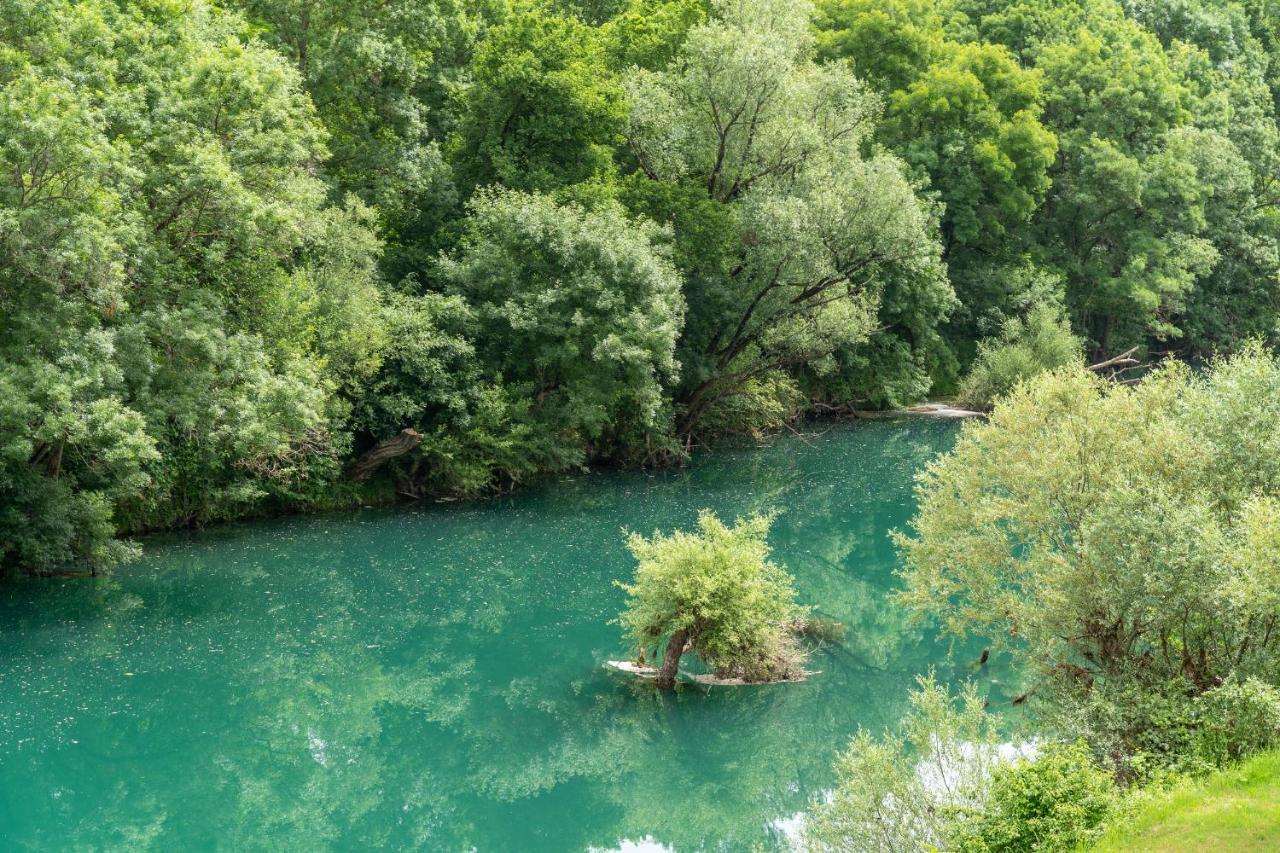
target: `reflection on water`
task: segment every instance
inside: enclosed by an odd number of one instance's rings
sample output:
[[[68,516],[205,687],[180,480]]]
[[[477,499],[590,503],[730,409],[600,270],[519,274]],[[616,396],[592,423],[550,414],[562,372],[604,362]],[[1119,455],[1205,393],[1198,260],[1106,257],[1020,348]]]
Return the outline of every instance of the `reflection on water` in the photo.
[[[929,632],[910,626],[888,599],[895,556],[885,533],[910,514],[912,472],[955,436],[952,424],[877,421],[838,427],[817,437],[780,439],[770,448],[707,455],[686,472],[594,473],[487,503],[375,511],[239,525],[148,542],[147,556],[108,579],[21,583],[0,592],[0,835],[19,848],[246,849],[401,848],[507,850],[737,849],[778,844],[798,812],[831,781],[831,760],[859,724],[878,729],[898,718],[915,675],[936,664],[943,680],[965,676],[975,649],[957,650],[953,663]],[[620,531],[690,526],[703,506],[728,517],[776,507],[784,511],[771,536],[778,558],[797,575],[800,598],[848,626],[847,639],[816,654],[820,675],[803,684],[686,690],[666,696],[600,666],[624,651],[613,619],[624,597],[610,582],[631,571]]]

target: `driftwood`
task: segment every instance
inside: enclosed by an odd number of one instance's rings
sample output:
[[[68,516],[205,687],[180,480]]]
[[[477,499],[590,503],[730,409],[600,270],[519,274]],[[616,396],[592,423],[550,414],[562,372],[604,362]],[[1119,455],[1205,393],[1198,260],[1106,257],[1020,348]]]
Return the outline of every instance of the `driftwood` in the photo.
[[[706,686],[740,686],[788,683],[793,683],[805,680],[809,676],[819,674],[818,672],[804,670],[798,677],[754,682],[750,682],[740,678],[723,678],[710,674],[698,674],[680,673],[689,681]],[[605,663],[606,668],[645,679],[658,679],[659,669],[630,661],[610,660]]]
[[[1141,363],[1136,359],[1132,357],[1137,350],[1136,346],[1116,356],[1098,363],[1088,366],[1087,369],[1091,371],[1098,372],[1111,368],[1125,368],[1137,366]]]
[[[348,465],[345,474],[348,479],[355,481],[364,481],[385,463],[414,449],[422,442],[423,435],[412,429],[403,429],[398,435],[381,442]]]

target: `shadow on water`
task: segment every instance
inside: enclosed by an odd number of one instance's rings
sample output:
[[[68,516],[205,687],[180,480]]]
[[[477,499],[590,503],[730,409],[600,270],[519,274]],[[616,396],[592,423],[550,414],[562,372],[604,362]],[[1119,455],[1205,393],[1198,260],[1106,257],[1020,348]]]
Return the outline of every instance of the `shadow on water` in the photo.
[[[373,847],[502,850],[607,849],[646,838],[681,849],[740,849],[779,841],[770,823],[790,818],[831,783],[832,758],[859,726],[879,730],[899,719],[914,677],[934,665],[943,679],[967,678],[976,648],[949,650],[893,605],[895,555],[887,533],[910,518],[913,472],[954,438],[953,424],[912,421],[844,425],[805,440],[779,437],[771,447],[707,455],[685,472],[588,473],[488,503],[382,510],[231,525],[214,531],[156,537],[144,558],[105,579],[17,584],[0,597],[0,828],[17,849],[320,849]],[[729,517],[775,508],[784,511],[771,536],[777,558],[795,572],[800,599],[847,626],[845,638],[815,653],[817,676],[800,684],[683,690],[669,695],[603,669],[603,661],[626,653],[612,620],[624,596],[611,582],[631,572],[620,531],[689,527],[703,506]],[[1005,678],[995,661],[982,677]]]

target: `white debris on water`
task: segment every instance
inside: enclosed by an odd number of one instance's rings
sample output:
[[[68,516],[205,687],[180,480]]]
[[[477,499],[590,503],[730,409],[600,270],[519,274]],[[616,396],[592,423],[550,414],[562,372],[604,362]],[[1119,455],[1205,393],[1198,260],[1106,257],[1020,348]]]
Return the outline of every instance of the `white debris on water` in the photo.
[[[615,847],[610,848],[588,847],[589,853],[674,853],[674,848],[657,841],[651,836],[646,836],[638,841],[629,839],[620,839]]]
[[[329,760],[326,750],[327,750],[328,743],[308,727],[307,734],[309,749],[314,760],[322,766],[328,766]]]

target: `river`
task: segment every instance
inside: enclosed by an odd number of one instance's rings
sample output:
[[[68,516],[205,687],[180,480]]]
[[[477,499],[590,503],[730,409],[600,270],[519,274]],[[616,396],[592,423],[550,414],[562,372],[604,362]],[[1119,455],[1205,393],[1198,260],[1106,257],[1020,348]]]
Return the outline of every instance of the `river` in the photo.
[[[860,725],[877,731],[899,719],[915,677],[933,665],[944,682],[966,677],[980,646],[955,650],[908,620],[890,598],[897,559],[887,531],[905,524],[913,509],[912,474],[957,435],[952,422],[894,420],[843,424],[805,436],[781,435],[768,447],[705,453],[684,471],[594,472],[541,484],[502,499],[278,519],[151,538],[142,558],[101,579],[22,581],[0,590],[0,835],[6,849],[251,850],[399,849],[508,851],[652,849],[729,850],[782,847],[798,813],[832,783],[832,760]],[[658,692],[601,666],[627,652],[613,624],[624,595],[611,582],[632,572],[621,531],[690,527],[704,506],[727,518],[769,508],[782,510],[771,536],[776,558],[796,575],[800,600],[848,627],[846,640],[816,652],[807,683]],[[1005,673],[995,663],[981,673],[997,692]]]

